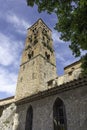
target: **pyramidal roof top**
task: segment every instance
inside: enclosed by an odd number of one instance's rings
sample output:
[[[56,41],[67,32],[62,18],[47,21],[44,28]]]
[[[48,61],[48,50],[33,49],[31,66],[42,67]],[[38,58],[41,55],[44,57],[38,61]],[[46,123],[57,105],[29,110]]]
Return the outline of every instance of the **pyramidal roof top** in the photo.
[[[40,21],[52,32],[52,31],[40,17],[32,26],[27,29],[27,30],[31,28],[37,23]]]

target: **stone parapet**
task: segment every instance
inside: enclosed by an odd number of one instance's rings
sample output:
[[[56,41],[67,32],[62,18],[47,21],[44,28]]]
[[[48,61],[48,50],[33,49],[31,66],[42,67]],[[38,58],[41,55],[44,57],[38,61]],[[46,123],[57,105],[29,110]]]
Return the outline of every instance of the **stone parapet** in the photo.
[[[14,96],[12,97],[11,97],[4,99],[0,100],[0,106],[4,106],[15,102]]]
[[[62,85],[66,83],[74,80],[79,78],[79,77],[81,73],[81,68],[79,68],[75,69],[72,73],[69,74],[69,73],[64,74],[63,76],[57,77],[56,78],[51,80],[47,82],[47,87],[48,89],[54,87]]]

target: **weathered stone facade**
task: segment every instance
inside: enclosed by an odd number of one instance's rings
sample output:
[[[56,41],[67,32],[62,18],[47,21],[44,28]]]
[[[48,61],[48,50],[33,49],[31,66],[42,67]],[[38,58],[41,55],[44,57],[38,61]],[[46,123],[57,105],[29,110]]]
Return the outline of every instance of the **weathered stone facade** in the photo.
[[[0,130],[13,130],[14,123],[14,119],[16,110],[16,105],[12,103],[12,104],[4,107],[1,118],[0,119]]]
[[[0,100],[0,130],[85,130],[87,129],[87,80],[87,76],[83,77],[80,76],[81,72],[81,62],[79,61],[72,64],[64,68],[64,75],[59,77],[56,75],[56,71],[55,58],[53,49],[52,45],[53,43],[51,34],[51,30],[47,26],[40,18],[36,23],[29,28],[22,57],[22,59],[19,72],[17,85],[15,97],[12,97],[4,100]],[[63,109],[62,114],[62,118],[60,117],[59,116],[57,120],[55,117],[54,109],[54,105],[57,99],[59,99],[59,102],[57,104],[57,108],[62,105]],[[56,122],[58,127],[55,129],[55,126]],[[57,115],[62,113],[58,113],[59,109],[56,114]],[[58,128],[59,126],[62,128]]]
[[[26,104],[23,100],[18,107],[17,111],[19,114],[19,121],[20,123],[17,130],[24,130],[25,128],[26,120],[26,116],[27,110],[30,105],[32,105],[33,111],[33,126],[32,124],[33,130],[45,130],[49,129],[50,130],[54,130],[53,125],[53,106],[56,99],[58,98],[62,99],[65,105],[67,120],[67,130],[86,130],[87,128],[87,95],[87,85],[84,85],[83,88],[80,84],[78,88],[76,85],[76,89],[73,85],[75,83],[71,84],[73,89],[69,88],[61,91],[57,90],[53,93],[50,93],[49,96],[47,94],[45,98],[40,98],[31,102],[32,101],[27,101],[27,103]],[[68,88],[68,83],[67,86]],[[27,98],[26,100],[28,100]]]
[[[28,29],[28,32],[25,44],[25,48],[23,52],[21,64],[19,74],[17,85],[16,94],[16,100],[18,100],[22,98],[26,97],[39,92],[40,91],[46,90],[46,82],[50,80],[50,79],[54,79],[57,75],[56,74],[56,66],[54,53],[53,46],[52,47],[53,42],[51,34],[51,31],[41,19],[39,19],[32,27]]]

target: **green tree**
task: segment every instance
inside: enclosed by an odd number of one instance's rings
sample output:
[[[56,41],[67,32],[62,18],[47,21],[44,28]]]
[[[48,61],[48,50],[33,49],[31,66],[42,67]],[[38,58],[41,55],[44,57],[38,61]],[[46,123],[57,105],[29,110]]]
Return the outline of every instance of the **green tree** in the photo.
[[[58,21],[55,26],[55,28],[61,35],[60,34],[60,39],[64,41],[70,41],[70,46],[69,46],[72,51],[74,56],[77,57],[77,56],[81,56],[81,50],[87,50],[87,0],[27,0],[27,3],[28,5],[33,7],[35,3],[38,7],[38,10],[39,12],[47,10],[46,11],[50,14],[54,12],[57,15]],[[87,64],[84,63],[87,63],[87,62],[83,62],[84,60],[86,61],[87,59],[87,55],[86,55],[82,58],[82,63],[83,63],[82,67],[84,72],[87,73]]]

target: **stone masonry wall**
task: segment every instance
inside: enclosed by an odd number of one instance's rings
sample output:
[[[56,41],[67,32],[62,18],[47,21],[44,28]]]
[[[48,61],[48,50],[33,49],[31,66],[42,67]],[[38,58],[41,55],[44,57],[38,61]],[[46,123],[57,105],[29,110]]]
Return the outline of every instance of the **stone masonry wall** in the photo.
[[[0,118],[0,130],[15,130],[13,129],[14,123],[14,119],[16,108],[15,104],[12,104],[10,105],[5,108],[4,109],[2,114]]]
[[[17,100],[25,97],[30,96],[44,90],[46,90],[46,82],[51,79],[54,79],[56,76],[56,67],[50,63],[45,60],[47,59],[45,59],[41,56],[40,55],[38,56],[25,64],[25,65],[20,67],[19,75],[18,80],[18,82],[16,90],[16,98]]]
[[[63,101],[65,105],[66,112],[67,124],[67,130],[87,130],[87,86],[83,86],[85,87],[80,87],[75,89],[69,90],[55,95],[51,96],[38,100],[25,104],[19,105],[17,108],[17,113],[19,113],[19,125],[17,129],[18,130],[24,130],[25,128],[26,118],[27,110],[31,104],[33,108],[33,129],[31,130],[53,130],[53,105],[55,101],[58,97],[63,100]]]

